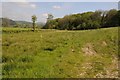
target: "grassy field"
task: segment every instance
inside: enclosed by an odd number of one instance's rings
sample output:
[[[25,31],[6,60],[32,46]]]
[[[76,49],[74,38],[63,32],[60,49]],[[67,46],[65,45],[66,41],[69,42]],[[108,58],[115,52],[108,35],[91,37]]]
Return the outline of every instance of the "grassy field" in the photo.
[[[93,30],[75,31],[70,31],[64,30],[66,31],[58,30],[37,30],[36,32],[32,32],[30,29],[16,28],[3,28],[2,39],[2,60],[3,70],[2,74],[4,78],[117,78],[118,76],[118,29],[117,27],[115,28],[109,28]]]

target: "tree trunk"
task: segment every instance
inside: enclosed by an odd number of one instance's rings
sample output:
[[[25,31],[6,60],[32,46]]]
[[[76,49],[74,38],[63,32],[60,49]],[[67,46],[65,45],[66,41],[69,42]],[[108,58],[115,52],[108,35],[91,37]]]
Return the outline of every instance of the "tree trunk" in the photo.
[[[35,31],[35,22],[33,22],[33,31]]]

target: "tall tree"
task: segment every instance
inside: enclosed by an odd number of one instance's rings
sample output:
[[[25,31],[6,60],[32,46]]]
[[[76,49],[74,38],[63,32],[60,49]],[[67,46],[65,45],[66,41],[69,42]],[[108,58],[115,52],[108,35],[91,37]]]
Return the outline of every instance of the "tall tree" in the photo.
[[[52,14],[48,14],[48,16],[47,21],[48,21],[52,20],[54,16]]]
[[[118,26],[118,19],[117,12],[118,14],[117,10],[113,9],[109,10],[106,16],[106,21],[105,26],[108,27]]]
[[[106,16],[108,12],[109,11],[103,11],[102,9],[101,13],[102,11],[101,17],[102,15],[101,22],[101,27],[105,27],[106,19],[105,21],[106,17]]]
[[[52,21],[54,16],[52,14],[48,14],[47,21],[45,25],[44,24],[43,29],[53,28],[52,27],[52,23],[53,25]],[[53,20],[53,22],[54,22],[54,21]]]
[[[33,31],[35,31],[35,29],[36,23],[34,23],[38,20],[37,19],[36,15],[34,15],[32,16],[33,26]]]

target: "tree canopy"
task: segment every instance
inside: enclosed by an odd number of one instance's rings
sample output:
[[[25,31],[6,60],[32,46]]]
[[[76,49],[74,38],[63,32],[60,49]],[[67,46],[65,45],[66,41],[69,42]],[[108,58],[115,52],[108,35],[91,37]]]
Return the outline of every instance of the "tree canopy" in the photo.
[[[114,10],[116,9],[112,9],[108,11],[98,10],[94,12],[88,12],[75,14],[67,15],[62,18],[53,19],[48,21],[47,22],[45,26],[42,28],[47,29],[55,29],[66,30],[64,29],[71,30],[80,30],[93,29],[109,27],[113,27],[120,26],[119,20],[120,18],[120,11]]]
[[[36,25],[35,21],[37,21],[37,19],[36,15],[34,15],[32,16],[33,26],[33,31],[35,31],[35,27]]]

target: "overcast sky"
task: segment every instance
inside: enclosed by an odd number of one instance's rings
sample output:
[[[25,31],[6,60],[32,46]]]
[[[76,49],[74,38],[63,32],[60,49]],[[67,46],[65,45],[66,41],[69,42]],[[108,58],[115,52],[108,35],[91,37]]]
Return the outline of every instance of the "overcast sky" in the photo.
[[[31,21],[31,16],[35,14],[36,15],[38,19],[37,21],[40,22],[45,22],[47,17],[47,14],[50,13],[54,15],[54,18],[62,17],[66,15],[80,13],[88,11],[103,10],[118,9],[118,5],[117,1],[119,0],[109,0],[109,2],[105,1],[107,2],[86,2],[90,0],[87,0],[83,2],[72,2],[73,1],[71,0],[71,2],[45,2],[46,1],[43,2],[39,2],[40,0],[38,1],[39,0],[34,0],[34,3],[33,0],[28,0],[30,1],[26,0],[2,0],[2,15],[0,15],[0,17],[7,17],[14,20],[18,20]],[[99,0],[97,1],[101,1],[103,0]],[[1,8],[1,4],[0,2],[0,6]],[[54,1],[56,0],[52,0],[53,1]],[[42,1],[44,0],[42,0],[41,0]],[[49,1],[47,0],[46,0],[47,1]],[[51,0],[49,0],[50,1],[51,1]]]

